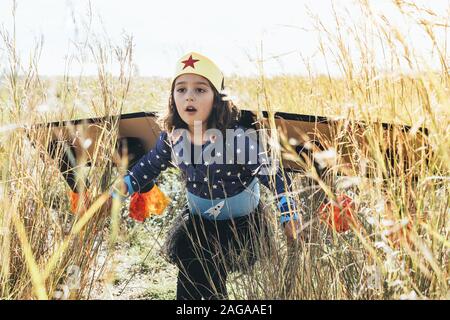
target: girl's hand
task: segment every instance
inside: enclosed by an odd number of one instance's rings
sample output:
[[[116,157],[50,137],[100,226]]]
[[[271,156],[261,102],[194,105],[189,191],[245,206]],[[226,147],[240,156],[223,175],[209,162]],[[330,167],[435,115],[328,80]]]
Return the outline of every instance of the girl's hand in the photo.
[[[288,243],[291,243],[295,241],[298,237],[298,232],[300,229],[301,225],[299,220],[293,220],[286,222],[284,225],[284,232],[287,238]]]
[[[278,203],[278,208],[281,212],[280,221],[281,224],[284,228],[284,232],[287,238],[288,242],[292,242],[297,239],[297,234],[300,229],[300,223],[299,221],[301,217],[297,211],[295,203],[291,197],[287,198],[286,196],[282,196]]]

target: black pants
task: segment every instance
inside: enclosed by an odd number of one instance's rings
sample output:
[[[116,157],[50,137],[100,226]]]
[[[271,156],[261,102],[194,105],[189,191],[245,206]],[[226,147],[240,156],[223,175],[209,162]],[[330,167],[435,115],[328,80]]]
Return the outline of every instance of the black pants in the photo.
[[[177,299],[181,300],[194,299],[228,299],[226,284],[228,272],[239,271],[244,271],[255,263],[256,259],[255,250],[263,224],[263,216],[260,203],[259,208],[250,215],[233,219],[216,221],[204,219],[196,215],[192,215],[187,208],[175,224],[168,236],[168,252],[171,262],[176,263],[179,268],[177,286]]]

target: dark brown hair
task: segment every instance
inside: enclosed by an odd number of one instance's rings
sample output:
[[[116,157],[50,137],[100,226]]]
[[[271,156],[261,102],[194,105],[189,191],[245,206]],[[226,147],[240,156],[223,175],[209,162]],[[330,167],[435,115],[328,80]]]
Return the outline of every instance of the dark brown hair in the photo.
[[[227,98],[226,94],[219,93],[208,79],[208,82],[213,91],[214,95],[213,106],[208,120],[207,129],[214,128],[220,130],[224,135],[226,129],[230,128],[240,121],[240,111],[237,106],[235,106],[233,102]],[[158,121],[159,121],[161,126],[166,132],[170,132],[175,129],[188,129],[187,125],[181,118],[176,107],[173,95],[175,81],[173,81],[167,109]]]

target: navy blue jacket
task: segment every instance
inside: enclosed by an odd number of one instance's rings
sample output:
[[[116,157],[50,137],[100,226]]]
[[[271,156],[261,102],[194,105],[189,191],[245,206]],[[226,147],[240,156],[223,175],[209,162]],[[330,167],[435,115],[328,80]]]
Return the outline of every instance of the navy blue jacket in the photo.
[[[160,173],[170,167],[179,167],[185,175],[187,190],[191,193],[203,198],[212,199],[218,199],[232,196],[242,192],[256,175],[260,182],[270,189],[275,183],[276,194],[279,198],[285,193],[290,191],[291,181],[288,175],[282,173],[278,166],[276,172],[269,172],[273,167],[270,163],[271,159],[262,147],[257,136],[246,134],[246,128],[236,125],[233,129],[237,129],[232,140],[221,139],[222,146],[218,140],[214,142],[210,141],[201,146],[196,146],[190,142],[186,135],[181,136],[174,144],[169,138],[166,131],[161,132],[155,147],[139,160],[128,173],[132,184],[133,192],[146,192],[151,189]],[[190,150],[191,155],[184,154]]]

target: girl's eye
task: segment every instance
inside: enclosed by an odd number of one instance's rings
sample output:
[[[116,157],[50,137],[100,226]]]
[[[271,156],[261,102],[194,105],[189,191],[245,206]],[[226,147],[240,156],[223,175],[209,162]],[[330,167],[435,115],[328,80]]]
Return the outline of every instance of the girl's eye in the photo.
[[[177,91],[175,92],[182,93],[186,91],[186,89],[184,88],[179,88],[175,90]],[[197,88],[196,91],[200,93],[202,93],[206,92],[206,90],[202,88]]]

